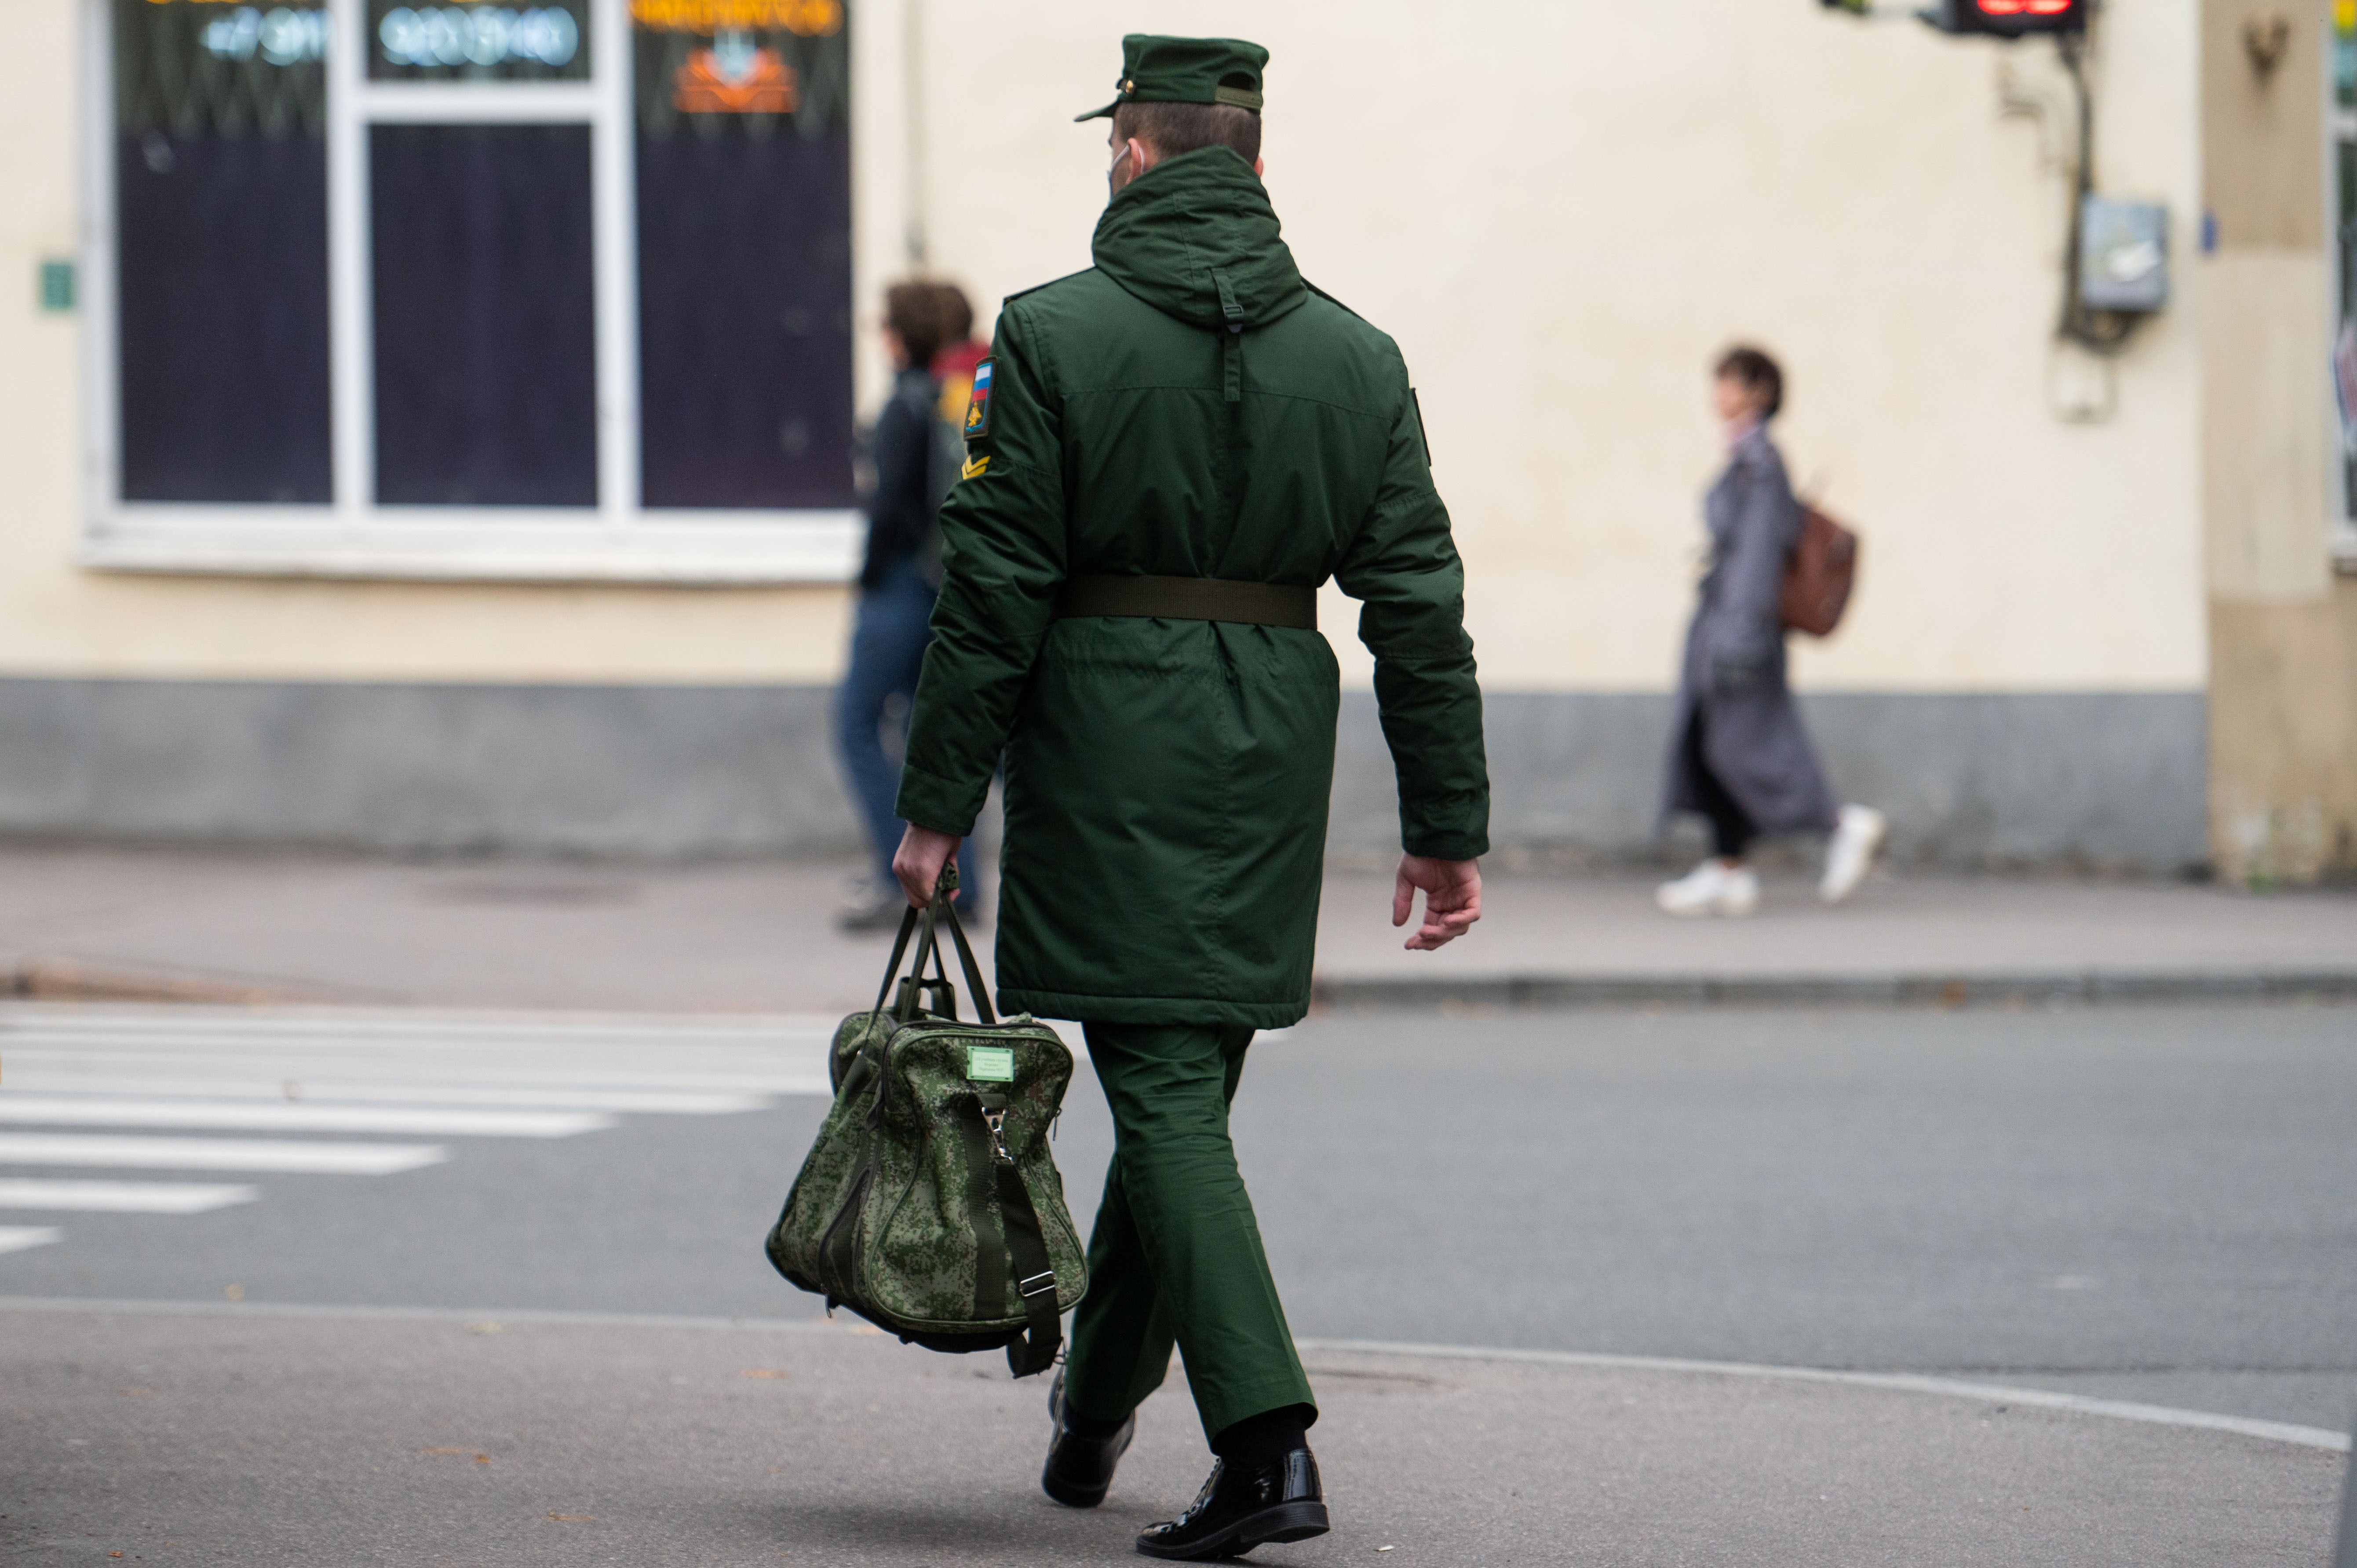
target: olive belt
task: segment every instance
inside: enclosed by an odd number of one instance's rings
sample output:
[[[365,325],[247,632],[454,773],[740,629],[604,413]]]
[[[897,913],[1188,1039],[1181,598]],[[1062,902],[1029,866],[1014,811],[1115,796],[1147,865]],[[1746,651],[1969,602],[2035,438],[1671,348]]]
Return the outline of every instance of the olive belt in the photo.
[[[1067,579],[1059,596],[1056,613],[1060,618],[1100,617],[1185,619],[1318,629],[1316,589],[1306,585],[1188,577],[1123,575],[1085,575]]]

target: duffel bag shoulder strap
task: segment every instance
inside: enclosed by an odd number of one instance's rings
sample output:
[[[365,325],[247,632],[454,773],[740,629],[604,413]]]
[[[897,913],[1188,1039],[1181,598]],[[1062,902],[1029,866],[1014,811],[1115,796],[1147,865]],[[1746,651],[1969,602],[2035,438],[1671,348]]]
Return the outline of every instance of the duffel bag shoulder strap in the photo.
[[[1062,1343],[1057,1278],[1045,1247],[1039,1220],[1017,1165],[1004,1161],[996,1166],[998,1196],[1015,1283],[1028,1319],[1027,1338],[1007,1345],[1009,1370],[1017,1378],[1041,1373],[1053,1365]]]
[[[1057,1276],[1047,1251],[1040,1220],[1019,1167],[1006,1149],[1003,1133],[1006,1102],[996,1094],[982,1096],[981,1106],[989,1133],[1000,1229],[1004,1239],[1004,1259],[1027,1320],[1026,1335],[1006,1348],[1011,1373],[1018,1379],[1049,1370],[1063,1345]],[[976,959],[946,890],[935,899],[956,948],[976,1014],[984,1026],[995,1026],[998,1021]],[[983,1265],[1001,1266],[985,1240]]]
[[[1010,1276],[1027,1320],[1026,1336],[1007,1345],[1009,1370],[1019,1379],[1051,1368],[1062,1343],[1057,1278],[1046,1248],[1039,1218],[1020,1170],[1005,1145],[1004,1132],[1006,1101],[995,1092],[978,1096],[987,1133],[1004,1253],[993,1245],[985,1215],[977,1215],[980,1249],[977,1296],[989,1289],[979,1281],[1003,1267]],[[989,1304],[977,1300],[978,1310]]]
[[[1053,1366],[1063,1343],[1057,1277],[1046,1247],[1040,1220],[1019,1167],[1006,1149],[1003,1133],[1004,1101],[992,1095],[982,1101],[990,1129],[995,1181],[1006,1262],[1028,1323],[1025,1337],[1007,1345],[1007,1359],[1012,1374],[1018,1378],[1043,1373]],[[945,896],[936,898],[956,947],[977,1015],[985,1026],[996,1026],[997,1018],[975,957],[952,905]]]

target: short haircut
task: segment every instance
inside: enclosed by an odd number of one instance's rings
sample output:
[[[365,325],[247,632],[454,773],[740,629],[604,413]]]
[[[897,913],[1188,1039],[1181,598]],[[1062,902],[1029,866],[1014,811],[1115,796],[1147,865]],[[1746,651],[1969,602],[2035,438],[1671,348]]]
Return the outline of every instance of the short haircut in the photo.
[[[885,295],[885,323],[901,340],[911,369],[926,370],[946,341],[940,285],[923,279],[909,279],[889,285]]]
[[[1715,364],[1715,374],[1721,379],[1733,378],[1762,399],[1761,418],[1770,420],[1780,413],[1783,400],[1784,376],[1777,361],[1763,350],[1750,345],[1735,345],[1721,354]]]
[[[1114,115],[1114,136],[1120,140],[1138,139],[1162,157],[1172,157],[1211,145],[1228,145],[1250,164],[1260,156],[1262,124],[1260,113],[1235,105],[1187,102],[1130,102],[1118,105]]]
[[[943,281],[933,283],[940,326],[940,346],[944,348],[963,342],[972,336],[974,318],[974,309],[965,293],[954,284]]]

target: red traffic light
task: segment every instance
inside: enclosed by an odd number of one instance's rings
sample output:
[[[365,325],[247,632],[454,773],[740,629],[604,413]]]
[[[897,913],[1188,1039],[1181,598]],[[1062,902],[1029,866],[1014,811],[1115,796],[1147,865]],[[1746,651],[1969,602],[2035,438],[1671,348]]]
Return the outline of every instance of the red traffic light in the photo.
[[[1942,31],[1955,34],[1979,33],[2014,38],[2035,33],[2084,33],[2090,0],[1941,0],[1921,14],[1924,20]]]

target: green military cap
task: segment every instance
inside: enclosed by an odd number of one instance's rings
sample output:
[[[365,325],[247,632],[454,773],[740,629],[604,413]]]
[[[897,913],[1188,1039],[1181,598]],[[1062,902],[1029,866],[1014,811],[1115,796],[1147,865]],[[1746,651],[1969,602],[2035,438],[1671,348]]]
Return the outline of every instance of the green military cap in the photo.
[[[1133,34],[1124,37],[1124,66],[1115,100],[1103,107],[1076,117],[1076,123],[1113,115],[1121,105],[1133,102],[1184,102],[1232,105],[1258,113],[1263,106],[1262,81],[1269,51],[1256,44],[1238,39],[1178,38]]]

